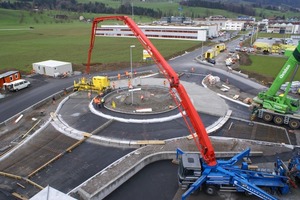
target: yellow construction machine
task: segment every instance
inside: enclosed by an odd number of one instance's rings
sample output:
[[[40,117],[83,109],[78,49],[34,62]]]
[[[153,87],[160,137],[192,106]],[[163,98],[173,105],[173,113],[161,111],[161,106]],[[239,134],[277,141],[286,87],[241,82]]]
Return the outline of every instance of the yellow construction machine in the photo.
[[[106,91],[111,89],[110,85],[110,81],[108,77],[106,76],[95,76],[90,79],[91,78],[82,77],[77,83],[74,79],[74,91],[94,91],[101,92]]]

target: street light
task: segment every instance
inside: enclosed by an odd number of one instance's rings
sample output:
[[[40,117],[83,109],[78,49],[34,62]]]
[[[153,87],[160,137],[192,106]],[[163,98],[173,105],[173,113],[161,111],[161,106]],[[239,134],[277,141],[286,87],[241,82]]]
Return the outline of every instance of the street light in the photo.
[[[134,20],[134,12],[133,1],[131,2],[132,14],[132,20]]]
[[[132,48],[136,47],[134,46],[136,45],[131,45],[130,48],[130,59],[131,73],[131,80],[130,81],[132,86],[133,82],[132,83],[133,79],[132,81],[133,77],[132,60]],[[132,106],[133,104],[133,89],[131,93],[132,93],[131,97],[132,95]]]

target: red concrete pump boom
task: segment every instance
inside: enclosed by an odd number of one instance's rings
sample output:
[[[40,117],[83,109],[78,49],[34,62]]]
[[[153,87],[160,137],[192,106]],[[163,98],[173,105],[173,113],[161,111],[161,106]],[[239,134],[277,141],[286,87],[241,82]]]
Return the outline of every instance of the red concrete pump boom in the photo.
[[[124,22],[131,30],[140,42],[145,49],[156,63],[161,72],[163,73],[170,83],[170,92],[175,97],[173,89],[177,91],[179,98],[179,109],[182,114],[185,121],[187,125],[189,130],[193,136],[196,144],[203,158],[207,165],[212,166],[216,166],[217,162],[215,156],[215,152],[202,121],[199,116],[188,95],[185,89],[181,83],[180,84],[179,78],[176,73],[150,41],[135,23],[132,19],[127,16],[104,16],[93,19],[93,21],[89,52],[88,53],[88,58],[86,70],[87,75],[90,71],[90,62],[96,34],[97,28],[98,23],[107,20],[119,20]],[[193,134],[195,131],[197,135],[197,139]]]

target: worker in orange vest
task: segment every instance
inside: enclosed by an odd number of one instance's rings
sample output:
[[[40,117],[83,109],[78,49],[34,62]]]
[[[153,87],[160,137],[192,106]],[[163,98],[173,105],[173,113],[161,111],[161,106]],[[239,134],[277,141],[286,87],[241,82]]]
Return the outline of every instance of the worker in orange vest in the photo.
[[[100,106],[101,101],[99,96],[98,96],[96,97],[95,97],[93,101],[96,108]]]
[[[122,79],[121,78],[121,74],[119,72],[118,74],[118,80]]]

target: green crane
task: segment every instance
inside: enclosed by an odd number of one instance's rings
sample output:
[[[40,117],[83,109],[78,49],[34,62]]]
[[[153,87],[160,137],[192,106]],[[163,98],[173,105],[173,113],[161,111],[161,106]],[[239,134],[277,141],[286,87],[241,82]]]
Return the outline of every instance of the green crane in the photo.
[[[299,99],[288,96],[289,91],[293,80],[298,70],[298,65],[300,62],[300,41],[292,54],[288,59],[271,86],[267,91],[263,91],[258,94],[254,99],[255,106],[253,107],[252,118],[256,116],[263,119],[268,122],[273,120],[275,124],[279,125],[284,124],[289,124],[290,128],[296,129],[300,127],[300,116],[297,112],[300,106]],[[285,94],[277,94],[281,86],[291,74],[291,80],[288,84],[284,93]]]

